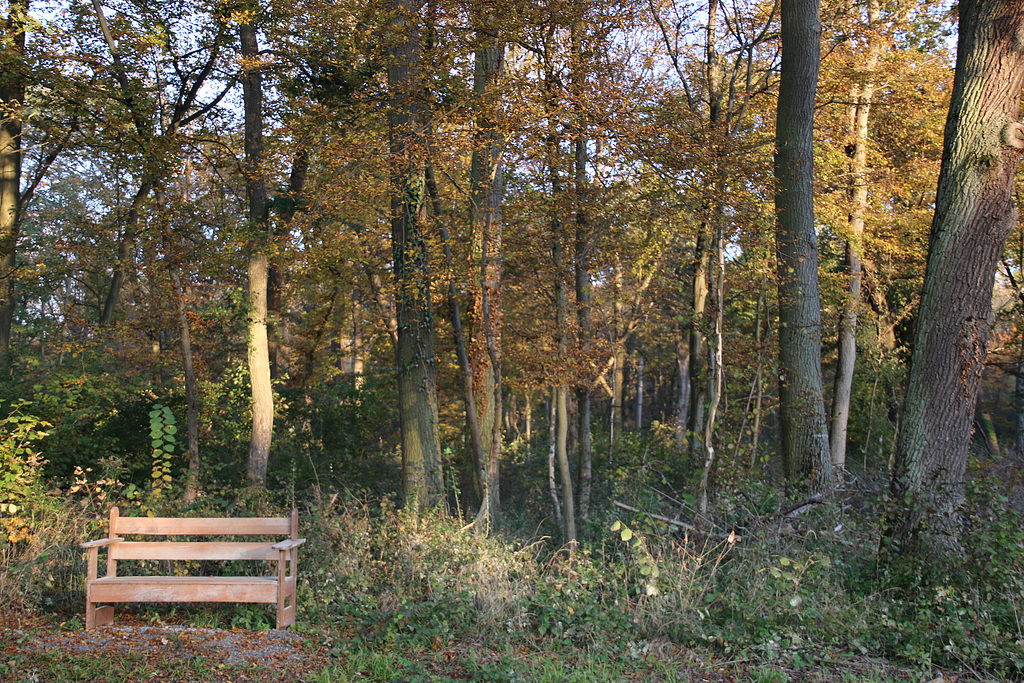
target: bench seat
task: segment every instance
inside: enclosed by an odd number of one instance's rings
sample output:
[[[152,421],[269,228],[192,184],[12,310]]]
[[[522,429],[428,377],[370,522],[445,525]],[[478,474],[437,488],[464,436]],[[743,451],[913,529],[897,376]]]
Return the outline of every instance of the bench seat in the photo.
[[[119,576],[98,578],[91,585],[91,597],[94,602],[224,602],[251,603],[273,603],[277,602],[278,582],[277,577],[213,577],[169,576],[129,577]],[[285,593],[294,589],[294,579],[286,579]]]

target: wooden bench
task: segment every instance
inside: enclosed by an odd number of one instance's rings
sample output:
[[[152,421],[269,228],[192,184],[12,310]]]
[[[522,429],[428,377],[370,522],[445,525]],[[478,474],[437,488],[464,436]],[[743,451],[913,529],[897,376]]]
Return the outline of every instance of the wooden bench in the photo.
[[[295,623],[297,551],[306,540],[298,538],[298,513],[295,509],[288,518],[166,518],[120,517],[118,507],[111,508],[108,538],[80,544],[88,550],[86,596],[86,629],[112,623],[114,607],[103,603],[149,602],[219,602],[277,604],[276,628],[281,629]],[[276,576],[239,577],[181,576],[117,576],[117,563],[122,560],[208,560],[213,561],[258,560],[277,562]],[[170,540],[166,537],[224,536],[288,536],[284,541],[208,541]],[[98,552],[101,547],[107,547],[107,576],[97,577]],[[161,540],[128,541],[122,537],[128,535],[165,537]]]

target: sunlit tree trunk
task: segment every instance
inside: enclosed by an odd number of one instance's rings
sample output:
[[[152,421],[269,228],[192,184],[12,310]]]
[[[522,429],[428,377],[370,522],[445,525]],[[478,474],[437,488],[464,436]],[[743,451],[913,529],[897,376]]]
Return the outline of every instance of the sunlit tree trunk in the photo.
[[[898,439],[891,490],[893,499],[883,550],[904,555],[923,553],[945,554],[957,548],[961,532],[960,508],[964,500],[964,477],[968,458],[979,381],[986,356],[988,336],[992,322],[991,300],[996,266],[1019,215],[1013,204],[1013,182],[1024,145],[1024,127],[1019,123],[1021,93],[1024,82],[1024,4],[1005,0],[960,0],[957,63],[948,117],[925,276]]]
[[[421,41],[416,1],[397,0],[390,5],[394,15],[392,26],[399,38],[389,50],[388,82],[390,97],[388,112],[389,148],[391,156],[391,216],[394,278],[396,283],[396,307],[397,329],[396,359],[403,460],[403,491],[406,506],[412,509],[424,509],[440,503],[443,493],[436,382],[436,364],[430,294],[431,279],[424,235],[427,201],[425,190],[425,134],[426,114],[423,97]]]
[[[15,286],[16,250],[21,221],[22,133],[22,108],[26,91],[25,82],[28,75],[25,71],[24,57],[29,0],[10,0],[9,13],[0,33],[3,42],[0,48],[5,71],[0,76],[0,367],[7,364],[15,305]]]
[[[265,485],[273,429],[274,411],[267,327],[267,300],[268,282],[267,231],[268,215],[266,186],[262,167],[264,154],[262,104],[262,79],[257,62],[258,50],[255,27],[251,22],[240,25],[241,52],[245,70],[243,81],[245,172],[248,201],[248,226],[249,235],[248,256],[248,360],[252,405],[252,424],[247,471],[249,482],[260,486]]]
[[[820,355],[821,327],[818,280],[818,251],[813,202],[813,139],[814,103],[819,71],[821,30],[818,0],[781,0],[781,28],[782,60],[778,101],[775,163],[777,228],[776,234],[779,304],[780,409],[783,463],[787,478],[793,481],[809,479],[813,488],[823,492],[831,489],[833,479],[824,408]]]
[[[834,386],[831,416],[830,449],[833,466],[840,469],[845,468],[848,425],[857,350],[856,341],[857,318],[862,299],[861,243],[864,230],[864,216],[868,205],[867,151],[869,117],[875,84],[875,76],[880,48],[880,38],[873,34],[879,24],[880,8],[878,0],[871,0],[869,4],[865,37],[868,44],[862,63],[854,71],[864,77],[851,88],[848,136],[853,146],[851,170],[849,234],[846,245],[849,288],[839,327],[838,357]]]
[[[476,468],[481,477],[478,485],[484,497],[481,509],[488,522],[495,522],[499,509],[499,462],[502,442],[500,365],[501,321],[501,282],[502,206],[504,195],[504,181],[501,160],[501,143],[495,127],[497,123],[494,93],[504,73],[504,43],[491,36],[493,20],[485,16],[478,19],[485,24],[477,37],[479,43],[475,56],[473,89],[479,108],[476,118],[475,144],[471,159],[470,214],[472,229],[471,269],[473,302],[472,352],[469,358],[473,364],[484,459]]]

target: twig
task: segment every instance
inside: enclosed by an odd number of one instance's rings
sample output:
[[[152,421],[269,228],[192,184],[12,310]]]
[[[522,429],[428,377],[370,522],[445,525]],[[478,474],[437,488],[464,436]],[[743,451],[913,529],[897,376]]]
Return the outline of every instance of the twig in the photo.
[[[785,517],[801,513],[811,506],[816,504],[820,504],[824,502],[823,497],[821,493],[816,493],[803,501],[787,508],[778,513],[778,516]]]
[[[668,524],[686,528],[692,530],[696,530],[695,526],[685,522],[657,514],[643,511],[635,507],[617,501],[613,501],[613,505],[622,509],[636,513],[644,514],[656,520],[664,522]]]

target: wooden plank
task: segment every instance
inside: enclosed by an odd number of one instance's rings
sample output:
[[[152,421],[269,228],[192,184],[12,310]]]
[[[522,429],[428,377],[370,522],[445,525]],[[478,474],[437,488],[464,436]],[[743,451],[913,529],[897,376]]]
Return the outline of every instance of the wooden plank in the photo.
[[[277,603],[277,580],[273,577],[118,577],[99,579],[92,584],[89,598],[94,602],[216,602]]]
[[[120,517],[111,519],[115,528],[111,530],[110,536],[118,536],[128,534],[188,536],[191,535],[263,535],[288,536],[291,532],[291,520],[287,518],[171,518]]]
[[[117,560],[277,560],[279,555],[269,543],[251,542],[124,542],[110,546],[110,558]]]
[[[111,624],[113,622],[114,610],[112,606],[106,605],[108,606],[99,607],[95,609],[95,613],[94,626],[102,626]]]

